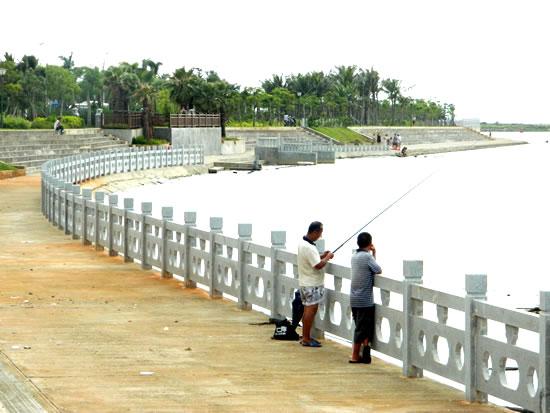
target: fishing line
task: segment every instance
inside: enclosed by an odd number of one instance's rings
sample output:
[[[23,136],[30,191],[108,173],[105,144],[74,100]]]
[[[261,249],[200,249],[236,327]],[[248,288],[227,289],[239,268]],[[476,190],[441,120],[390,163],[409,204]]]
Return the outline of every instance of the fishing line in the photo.
[[[392,203],[383,210],[373,218],[369,222],[363,226],[346,240],[332,252],[334,254],[339,249],[343,246],[361,231],[376,219],[411,192],[436,173],[436,170],[423,179]]]

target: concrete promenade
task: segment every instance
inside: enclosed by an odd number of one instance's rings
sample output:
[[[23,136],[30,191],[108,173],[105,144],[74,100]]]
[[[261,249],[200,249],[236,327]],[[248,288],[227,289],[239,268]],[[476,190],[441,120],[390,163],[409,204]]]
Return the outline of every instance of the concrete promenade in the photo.
[[[184,289],[179,281],[162,279],[157,272],[141,270],[138,266],[83,245],[52,226],[40,213],[40,177],[28,176],[0,181],[0,231],[2,239],[0,279],[0,411],[21,412],[45,411],[58,412],[194,412],[215,411],[424,412],[488,412],[507,411],[491,405],[468,404],[463,393],[427,379],[406,379],[401,374],[401,369],[374,358],[370,366],[348,364],[350,349],[326,340],[322,349],[303,348],[297,342],[272,342],[273,325],[254,325],[268,318],[256,312],[239,311],[234,303],[224,299],[212,300],[199,289]]]

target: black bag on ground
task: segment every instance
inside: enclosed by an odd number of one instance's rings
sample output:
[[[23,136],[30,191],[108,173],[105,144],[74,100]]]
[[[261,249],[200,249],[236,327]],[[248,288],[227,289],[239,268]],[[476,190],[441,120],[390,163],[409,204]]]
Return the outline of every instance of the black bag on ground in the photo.
[[[279,340],[294,341],[299,340],[299,336],[289,321],[285,317],[285,319],[275,321],[276,327],[272,339]]]

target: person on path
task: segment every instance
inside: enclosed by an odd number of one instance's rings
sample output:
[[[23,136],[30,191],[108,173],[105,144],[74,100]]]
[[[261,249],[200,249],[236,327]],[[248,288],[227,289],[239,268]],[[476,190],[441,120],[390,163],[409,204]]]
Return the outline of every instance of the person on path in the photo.
[[[57,133],[58,131],[60,135],[64,134],[64,128],[61,123],[61,117],[58,117],[54,124],[54,129]]]
[[[355,329],[353,339],[353,346],[352,357],[349,363],[371,363],[370,346],[374,336],[375,317],[375,307],[373,295],[374,274],[382,274],[382,270],[376,261],[376,250],[372,242],[372,237],[368,232],[363,232],[358,235],[357,241],[358,249],[351,259],[351,274],[350,303],[353,319],[355,323]],[[363,350],[361,355],[361,346],[363,346]]]
[[[298,248],[297,264],[299,277],[300,294],[302,302],[304,306],[304,312],[302,320],[303,327],[301,345],[308,347],[321,347],[321,343],[310,336],[313,323],[319,304],[322,300],[325,292],[324,285],[324,273],[323,269],[326,265],[335,255],[329,251],[325,251],[320,255],[316,247],[315,241],[322,237],[323,229],[323,223],[315,221],[310,224],[307,233],[299,243]]]

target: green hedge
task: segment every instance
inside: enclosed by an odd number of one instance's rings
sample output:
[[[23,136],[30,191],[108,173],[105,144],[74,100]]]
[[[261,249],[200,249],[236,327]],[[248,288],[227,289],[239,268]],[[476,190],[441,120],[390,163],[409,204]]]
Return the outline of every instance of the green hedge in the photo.
[[[31,125],[31,122],[23,118],[9,115],[6,115],[3,119],[3,127],[6,129],[30,129]]]
[[[53,115],[46,118],[38,117],[33,120],[31,127],[34,129],[53,129],[54,124],[58,116]],[[71,129],[82,128],[85,124],[84,119],[78,117],[72,116],[63,116],[61,120],[62,124],[65,129]]]
[[[37,117],[32,121],[31,128],[36,129],[53,129],[54,122],[44,118]]]
[[[161,139],[149,139],[149,140],[142,136],[138,136],[132,140],[132,144],[137,145],[168,145],[169,143],[168,141]]]

